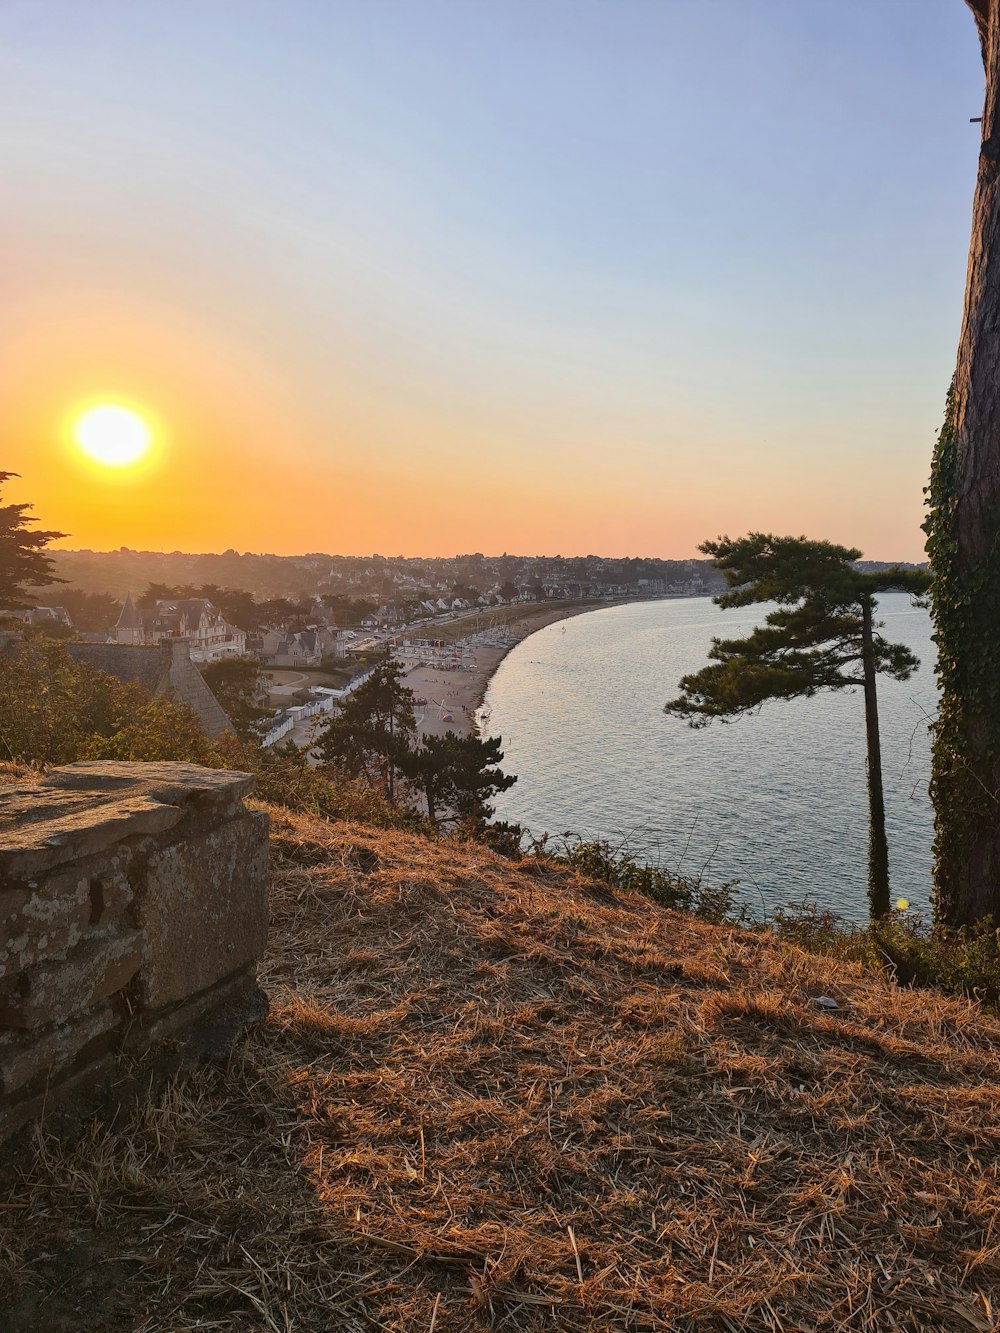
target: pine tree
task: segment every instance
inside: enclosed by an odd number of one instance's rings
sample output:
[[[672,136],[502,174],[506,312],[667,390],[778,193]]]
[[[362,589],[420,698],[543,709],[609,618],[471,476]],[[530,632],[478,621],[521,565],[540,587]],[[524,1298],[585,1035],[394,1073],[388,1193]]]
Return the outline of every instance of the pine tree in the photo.
[[[449,818],[479,832],[495,812],[488,802],[493,795],[509,789],[517,780],[516,776],[506,775],[498,768],[503,756],[501,737],[460,736],[451,730],[442,735],[427,735],[421,747],[412,753],[409,772],[425,795],[429,819],[436,827]]]
[[[388,800],[395,800],[396,779],[404,772],[415,730],[414,693],[404,683],[404,668],[391,659],[376,666],[369,677],[346,700],[340,713],[328,721],[317,738],[314,749],[322,762],[349,777],[380,777]]]
[[[40,530],[31,531],[28,526],[37,521],[26,514],[31,504],[0,504],[0,613],[25,609],[35,604],[26,597],[28,588],[46,586],[64,581],[53,573],[53,560],[43,552],[46,545],[66,535],[60,532]],[[19,474],[0,470],[0,488],[11,478]]]
[[[865,707],[869,808],[868,898],[873,919],[889,914],[889,876],[875,676],[880,673],[906,681],[920,662],[904,645],[890,643],[877,632],[881,625],[874,619],[875,599],[881,591],[904,590],[918,596],[928,588],[931,576],[925,570],[892,568],[881,572],[863,572],[854,566],[862,552],[823,541],[752,533],[741,539],[720,538],[700,546],[725,576],[729,590],[713,599],[724,608],[771,601],[779,604],[747,638],[712,641],[711,664],[681,680],[682,695],[666,705],[666,710],[696,726],[754,711],[767,700],[810,697],[823,690],[863,687]]]

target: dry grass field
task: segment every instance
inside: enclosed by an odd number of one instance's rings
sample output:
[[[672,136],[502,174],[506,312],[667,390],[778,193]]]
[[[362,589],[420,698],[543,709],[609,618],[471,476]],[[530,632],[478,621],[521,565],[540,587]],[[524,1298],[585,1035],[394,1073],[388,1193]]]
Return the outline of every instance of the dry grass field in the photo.
[[[274,813],[273,929],[265,974],[272,1016],[221,1065],[194,1069],[112,1125],[95,1122],[70,1146],[36,1133],[0,1195],[0,1325],[6,1333],[205,1330],[270,1333],[637,1330],[995,1331],[1000,1313],[1000,1024],[974,1004],[896,988],[851,966],[802,953],[763,935],[703,924],[529,861],[511,866],[481,849]],[[829,1012],[811,1002],[824,994],[841,1005]]]

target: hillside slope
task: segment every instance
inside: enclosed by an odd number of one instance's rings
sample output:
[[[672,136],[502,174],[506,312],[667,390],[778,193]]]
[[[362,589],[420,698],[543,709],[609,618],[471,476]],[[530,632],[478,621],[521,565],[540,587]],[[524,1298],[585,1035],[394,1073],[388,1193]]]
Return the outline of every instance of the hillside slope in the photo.
[[[349,826],[274,813],[273,930],[264,980],[272,1000],[271,1018],[222,1067],[197,1069],[112,1129],[95,1124],[73,1148],[40,1137],[0,1206],[0,1304],[9,1330],[435,1330],[991,1330],[999,1326],[1000,1242],[994,1232],[1000,1196],[1000,1025],[972,1004],[893,988],[854,969],[777,945],[768,937],[702,924],[527,861],[514,867],[483,850]],[[842,1008],[826,1013],[810,1000],[831,994]]]

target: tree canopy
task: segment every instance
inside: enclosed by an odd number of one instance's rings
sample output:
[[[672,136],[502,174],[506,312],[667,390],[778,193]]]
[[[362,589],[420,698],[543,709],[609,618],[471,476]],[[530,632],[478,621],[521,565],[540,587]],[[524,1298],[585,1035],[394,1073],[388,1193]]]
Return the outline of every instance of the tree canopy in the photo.
[[[67,535],[53,530],[32,530],[30,525],[38,521],[29,516],[30,504],[0,504],[0,613],[27,609],[35,603],[27,597],[27,590],[64,582],[53,571],[53,559],[44,553],[44,549],[49,543]],[[0,489],[9,479],[19,474],[0,470]]]
[[[864,685],[863,606],[881,592],[895,589],[919,595],[929,587],[929,575],[925,570],[893,568],[869,574],[854,567],[862,552],[824,541],[753,533],[737,540],[724,537],[703,543],[699,549],[715,557],[715,564],[724,573],[730,590],[712,599],[723,608],[775,601],[778,605],[748,637],[727,640],[713,637],[709,657],[713,664],[681,679],[682,694],[665,708],[696,726],[754,711],[768,700],[811,696],[822,690]],[[907,648],[873,633],[872,644],[875,671],[906,680],[920,663]]]
[[[267,696],[267,675],[262,669],[262,662],[252,656],[228,657],[201,665],[201,673],[229,719],[238,737],[243,741],[260,740],[266,733],[272,717],[272,710],[263,705]]]
[[[121,602],[106,592],[91,593],[77,587],[68,587],[39,596],[38,605],[65,607],[76,630],[91,631],[104,631],[114,624],[121,611]]]
[[[501,737],[460,736],[452,730],[442,735],[427,735],[420,747],[413,751],[408,770],[424,794],[429,818],[436,827],[446,821],[458,823],[473,831],[480,832],[495,812],[489,802],[495,794],[509,789],[517,780],[516,776],[503,774],[498,765],[504,760]]]
[[[721,537],[700,546],[724,574],[729,589],[714,599],[722,608],[769,602],[778,604],[747,637],[731,639],[712,638],[708,666],[681,678],[681,695],[666,705],[666,711],[698,726],[755,711],[767,700],[810,697],[821,691],[863,687],[865,695],[869,805],[869,895],[873,917],[889,912],[889,882],[875,680],[879,673],[906,681],[920,662],[905,645],[886,641],[873,617],[876,595],[894,589],[918,596],[927,590],[931,577],[925,569],[895,567],[869,572],[856,567],[862,552],[825,541],[752,532],[744,538]]]
[[[457,823],[479,833],[492,815],[491,796],[512,786],[517,778],[506,775],[497,767],[503,758],[500,737],[459,736],[452,730],[441,736],[425,736],[418,745],[414,709],[414,693],[405,684],[405,669],[391,658],[378,664],[358,689],[348,696],[339,714],[330,718],[320,732],[313,750],[321,760],[344,779],[364,778],[379,781],[388,800],[395,799],[398,780],[416,787],[423,794],[431,824]]]
[[[404,683],[405,671],[399,663],[390,659],[375,666],[368,678],[347,697],[339,714],[332,716],[320,731],[314,749],[323,762],[349,778],[367,777],[380,779],[388,799],[394,798],[396,779],[404,773],[415,730],[414,693]]]
[[[81,759],[178,760],[209,762],[210,744],[193,712],[186,705],[164,696],[153,697],[139,684],[121,682],[116,678],[73,659],[61,644],[32,633],[18,651],[0,653],[0,758],[56,765]]]

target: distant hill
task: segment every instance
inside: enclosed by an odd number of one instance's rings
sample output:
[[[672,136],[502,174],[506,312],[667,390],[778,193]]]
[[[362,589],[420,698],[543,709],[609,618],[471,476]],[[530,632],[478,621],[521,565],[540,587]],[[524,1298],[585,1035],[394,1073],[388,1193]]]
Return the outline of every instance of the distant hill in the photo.
[[[650,557],[553,556],[468,554],[445,558],[328,555],[319,552],[290,557],[228,550],[219,554],[141,551],[123,548],[108,552],[58,550],[51,553],[57,574],[70,586],[92,594],[107,594],[120,601],[130,592],[135,598],[151,583],[199,588],[205,585],[250,591],[259,601],[281,596],[296,601],[326,592],[385,600],[403,596],[439,595],[470,596],[509,586],[574,597],[619,593],[621,589],[653,595],[669,591],[711,591],[723,582],[708,560],[666,560]],[[46,591],[46,603],[55,604],[60,585]]]

